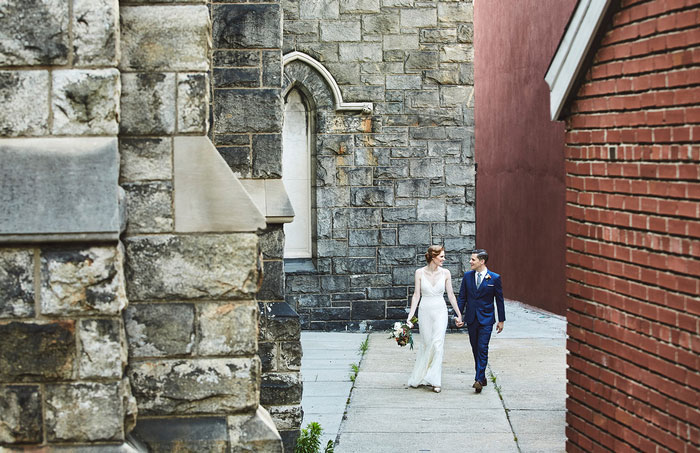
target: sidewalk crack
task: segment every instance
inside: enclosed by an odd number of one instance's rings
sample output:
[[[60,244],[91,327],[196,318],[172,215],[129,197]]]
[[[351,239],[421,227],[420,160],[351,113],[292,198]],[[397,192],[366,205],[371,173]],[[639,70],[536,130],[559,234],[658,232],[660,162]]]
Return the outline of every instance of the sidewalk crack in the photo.
[[[517,435],[514,429],[509,415],[510,409],[507,408],[500,386],[497,382],[497,376],[493,372],[490,365],[487,365],[488,369],[489,379],[493,382],[494,387],[497,392],[502,404],[508,423],[510,427],[517,450],[520,453],[522,453],[519,443]]]

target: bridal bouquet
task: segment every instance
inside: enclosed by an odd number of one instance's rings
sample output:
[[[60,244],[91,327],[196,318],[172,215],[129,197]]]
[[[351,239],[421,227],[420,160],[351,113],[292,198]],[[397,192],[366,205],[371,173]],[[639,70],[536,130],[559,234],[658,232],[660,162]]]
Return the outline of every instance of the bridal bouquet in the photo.
[[[398,345],[402,347],[408,344],[411,350],[413,349],[413,340],[412,336],[411,329],[406,323],[396,322],[391,331],[391,335],[387,338],[394,338]],[[414,316],[411,320],[411,323],[414,325],[418,323],[418,318]]]

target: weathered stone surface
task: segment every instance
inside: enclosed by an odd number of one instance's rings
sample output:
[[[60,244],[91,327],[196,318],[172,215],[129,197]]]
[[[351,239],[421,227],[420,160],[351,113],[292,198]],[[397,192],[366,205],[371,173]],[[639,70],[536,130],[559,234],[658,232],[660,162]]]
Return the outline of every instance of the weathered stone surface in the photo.
[[[362,31],[367,34],[394,34],[399,32],[400,28],[400,18],[399,14],[393,13],[383,13],[381,14],[374,14],[362,16]]]
[[[83,379],[98,378],[107,378],[120,379],[127,362],[127,347],[123,324],[121,318],[115,319],[83,319],[78,321],[78,336],[81,346],[81,351],[79,359],[79,378]]]
[[[352,202],[352,206],[392,206],[394,203],[394,191],[392,187],[359,187],[351,189]]]
[[[58,70],[53,72],[52,93],[52,102],[53,120],[52,133],[56,135],[114,135],[118,134],[120,85],[119,71],[115,69],[104,69],[102,70]]]
[[[301,362],[303,353],[301,343],[298,341],[293,341],[289,342],[280,342],[281,349],[280,352],[280,370],[300,371],[301,367]]]
[[[175,99],[176,86],[175,73],[123,73],[121,77],[122,83],[122,91],[121,104],[122,120],[120,124],[121,133],[125,135],[155,135],[172,134],[175,130],[175,114],[176,110]]]
[[[457,34],[459,42],[466,43],[472,43],[474,36],[474,29],[473,24],[459,24],[457,30]]]
[[[195,341],[195,310],[193,304],[154,304],[150,303],[142,304],[137,303],[128,305],[124,316],[130,356],[135,358],[144,357],[162,357],[191,354]]]
[[[199,332],[200,338],[198,348],[198,355],[208,356],[213,355],[253,355],[257,350],[258,324],[258,306],[253,302],[217,303],[204,304],[199,306]]]
[[[276,302],[272,303],[261,304],[260,311],[262,315],[260,337],[268,341],[299,341],[301,332],[299,320],[299,315],[285,302]]]
[[[112,66],[117,64],[118,54],[119,4],[118,0],[74,0],[72,11],[72,26],[74,54],[74,61],[77,66],[96,65]]]
[[[3,107],[0,111],[0,136],[44,135],[48,133],[48,111],[47,107],[49,98],[49,71],[38,71],[0,71],[0,97]],[[6,41],[0,38],[0,46]]]
[[[208,131],[209,109],[209,92],[208,79],[206,73],[179,73],[177,76],[177,130],[181,133],[194,133],[196,132],[204,134]]]
[[[262,453],[283,453],[283,448],[282,441],[272,419],[266,409],[260,405],[252,416],[247,414],[232,416],[228,417],[229,432],[232,446],[231,453],[242,453],[252,451]]]
[[[11,322],[7,324],[0,324],[0,381],[4,382],[19,381],[17,382],[69,379],[73,376],[73,365],[76,353],[75,326],[74,321],[58,321],[60,322],[39,323]]]
[[[41,251],[41,310],[44,315],[64,316],[71,314],[119,314],[127,303],[124,285],[123,264],[123,252],[121,246],[115,247],[105,246],[86,249],[74,248],[46,248]]]
[[[42,443],[43,429],[40,389],[38,385],[9,385],[0,387],[0,444],[27,443]]]
[[[438,14],[435,8],[432,7],[428,8],[409,8],[400,10],[401,26],[404,28],[409,28],[428,27],[437,25]],[[439,4],[438,5],[438,12],[439,10]]]
[[[340,13],[376,13],[380,11],[380,4],[379,0],[340,0]]]
[[[244,67],[242,68],[214,68],[213,73],[214,82],[213,83],[215,88],[230,88],[253,87],[260,87],[260,68],[256,67],[250,68]]]
[[[235,176],[242,178],[251,177],[251,148],[248,146],[219,146],[217,149],[224,160]]]
[[[148,415],[198,414],[211,413],[230,413],[254,409],[258,403],[258,381],[260,373],[260,360],[256,358],[232,358],[177,360],[151,360],[147,362],[136,362],[129,365],[128,372],[138,404],[139,414]]]
[[[337,19],[339,16],[339,0],[299,0],[299,17],[302,19]]]
[[[172,183],[168,181],[156,181],[150,182],[126,183],[122,185],[127,197],[127,210],[128,214],[127,227],[127,233],[162,232],[172,232],[174,223],[172,208]]]
[[[215,95],[214,114],[214,133],[265,132],[281,133],[282,119],[282,103],[280,91],[276,89],[250,89],[244,90],[233,89],[229,90],[218,90]]]
[[[279,46],[281,39],[281,29],[280,25],[282,10],[279,4],[240,4],[216,4],[212,5],[213,29],[213,43],[215,48],[231,49],[242,48],[274,48]]]
[[[120,172],[120,179],[127,182],[145,180],[167,180],[172,178],[172,142],[170,139],[158,138],[121,138],[119,141],[119,147],[121,159]]]
[[[447,204],[447,221],[473,221],[475,217],[474,216],[474,207],[467,205],[459,205]]]
[[[378,250],[380,264],[388,264],[392,265],[403,264],[414,264],[416,261],[416,249],[412,246],[406,246],[404,247],[383,247]]]
[[[28,2],[16,0],[9,0],[0,4],[0,66],[47,65],[61,65],[68,63],[69,43],[69,0],[49,0]],[[30,9],[30,13],[25,13],[26,9]]]
[[[360,31],[361,25],[360,21],[323,21],[319,24],[320,28],[320,37],[322,41],[332,41],[336,42],[341,41],[361,41],[361,33]]]
[[[5,206],[0,212],[0,237],[4,242],[71,241],[116,241],[123,225],[123,195],[117,184],[118,172],[118,151],[116,138],[83,137],[61,138],[50,137],[27,139],[0,139],[0,205]]]
[[[437,12],[438,20],[442,23],[467,23],[471,24],[473,21],[473,4],[470,2],[440,2],[437,6]]]
[[[252,174],[254,178],[282,178],[282,139],[281,134],[255,134],[252,140]]]
[[[207,71],[209,67],[209,36],[210,24],[208,8],[204,5],[182,5],[165,8],[156,6],[120,7],[121,29],[121,46],[122,56],[119,69],[141,71]]]
[[[284,235],[283,224],[268,224],[267,228],[260,233],[260,244],[264,259],[283,259],[284,239],[285,239]]]
[[[382,47],[381,43],[341,43],[339,46],[339,57],[341,61],[347,62],[358,61],[363,62],[382,61]]]
[[[262,372],[264,373],[277,370],[277,362],[278,350],[276,342],[268,341],[263,342],[258,342],[259,345],[257,353],[261,360]]]
[[[385,318],[385,302],[365,302],[357,301],[352,304],[351,319],[356,320],[382,319]]]
[[[148,447],[148,451],[154,453],[170,453],[176,451],[180,453],[195,453],[199,452],[226,453],[229,438],[226,419],[222,417],[157,418],[152,419],[140,417],[133,434]]]
[[[303,412],[301,406],[297,405],[292,405],[290,406],[270,406],[267,408],[271,416],[275,422],[276,427],[280,430],[298,429],[302,422],[303,416]]]
[[[430,226],[427,224],[404,224],[398,226],[398,237],[400,245],[430,245]]]
[[[26,317],[35,315],[34,302],[35,295],[34,286],[34,250],[28,249],[0,248],[0,295],[0,318]]]
[[[263,68],[262,81],[262,86],[273,87],[278,87],[281,85],[282,77],[282,54],[280,50],[267,50],[262,52],[263,58],[262,64]]]
[[[281,260],[276,260],[272,261],[264,261],[264,275],[262,283],[257,295],[258,300],[264,301],[273,300],[284,300],[284,283],[283,264]]]
[[[260,277],[258,241],[255,234],[238,233],[236,234],[217,234],[193,236],[187,235],[133,236],[126,239],[126,269],[129,300],[168,299],[232,299],[246,297],[257,291]]]
[[[302,394],[302,383],[300,373],[285,373],[277,372],[275,373],[268,373],[262,377],[261,385],[260,404],[265,405],[281,405],[296,404],[300,403]]]
[[[124,439],[124,409],[122,399],[122,392],[120,383],[73,383],[50,385],[46,387],[46,433],[48,441],[71,441],[76,442],[99,441],[112,441]]]

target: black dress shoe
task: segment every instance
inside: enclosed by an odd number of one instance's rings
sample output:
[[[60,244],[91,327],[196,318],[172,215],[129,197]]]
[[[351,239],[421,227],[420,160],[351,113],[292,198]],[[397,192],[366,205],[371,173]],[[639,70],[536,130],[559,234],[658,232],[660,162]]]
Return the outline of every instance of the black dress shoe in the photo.
[[[482,385],[481,382],[477,381],[475,381],[473,385],[474,390],[475,388],[475,393],[481,393],[482,389]]]
[[[487,385],[487,380],[485,379],[483,380],[480,381],[480,382],[482,386],[482,387],[486,387]]]

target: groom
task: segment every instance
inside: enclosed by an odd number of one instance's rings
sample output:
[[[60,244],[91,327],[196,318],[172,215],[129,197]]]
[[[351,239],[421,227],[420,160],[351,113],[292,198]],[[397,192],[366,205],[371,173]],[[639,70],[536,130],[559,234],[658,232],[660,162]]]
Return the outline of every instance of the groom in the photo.
[[[476,373],[473,387],[476,393],[480,393],[483,387],[487,385],[485,373],[488,360],[488,345],[496,319],[494,313],[494,299],[497,307],[499,321],[496,327],[497,333],[502,332],[505,318],[504,302],[500,275],[490,271],[485,267],[489,256],[483,248],[472,251],[470,262],[470,270],[464,274],[458,298],[458,306],[464,322],[456,322],[457,327],[461,327],[466,322],[475,363]]]

